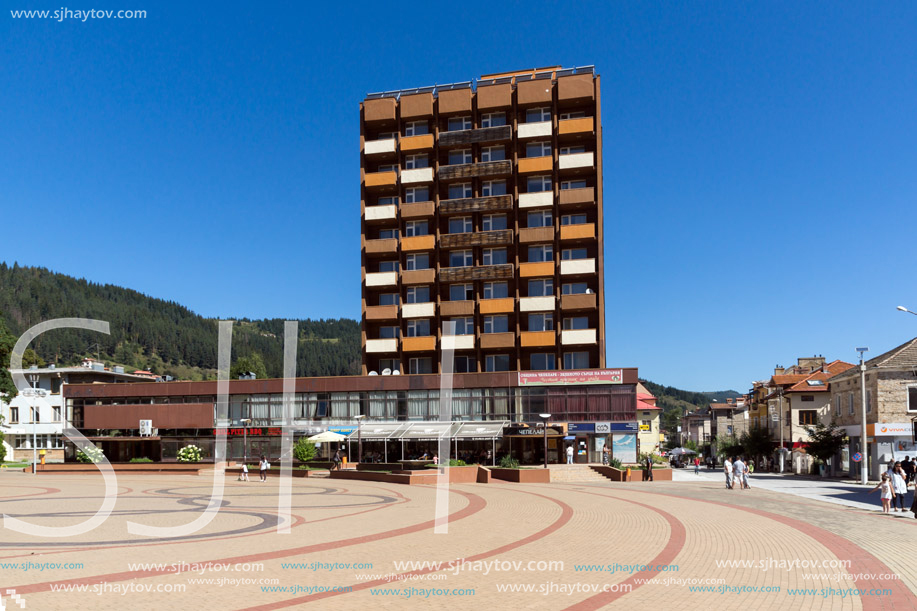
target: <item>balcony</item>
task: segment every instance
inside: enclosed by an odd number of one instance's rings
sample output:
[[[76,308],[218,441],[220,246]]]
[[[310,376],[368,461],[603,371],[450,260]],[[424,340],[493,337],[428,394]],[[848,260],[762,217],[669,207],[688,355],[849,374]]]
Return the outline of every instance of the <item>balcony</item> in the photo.
[[[379,321],[394,320],[398,318],[398,305],[385,305],[383,306],[370,306],[366,307],[365,316],[367,321]]]
[[[514,266],[510,264],[497,265],[441,268],[440,273],[440,281],[449,283],[482,280],[496,280],[509,279],[513,278],[513,272]]]
[[[544,227],[521,228],[519,231],[519,240],[521,244],[536,243],[553,242],[554,236],[554,226]]]
[[[582,204],[595,204],[595,189],[592,187],[584,187],[586,188],[566,189],[561,189],[559,196],[559,206],[572,206]]]
[[[585,118],[569,119],[559,121],[558,128],[558,134],[562,136],[564,135],[587,134],[592,134],[594,126],[594,117],[583,117]]]
[[[512,126],[503,126],[465,130],[450,132],[441,132],[439,136],[439,142],[440,146],[448,146],[465,145],[481,143],[507,141],[511,139],[512,135]]]
[[[421,337],[404,337],[402,340],[402,348],[404,352],[410,352],[433,351],[436,347],[436,336],[423,336]]]
[[[440,248],[452,248],[482,246],[491,246],[508,244],[512,244],[513,240],[513,231],[508,229],[506,230],[452,234],[440,235]]]
[[[576,345],[597,344],[596,335],[597,337],[596,329],[584,329],[580,330],[563,330],[561,333],[561,345]]]
[[[461,301],[445,301],[440,303],[440,314],[442,317],[463,316],[472,316],[474,313],[474,301],[470,300],[465,300]]]
[[[440,212],[444,214],[456,214],[474,212],[484,212],[506,210],[511,210],[513,207],[513,199],[512,195],[501,195],[497,196],[490,196],[475,198],[467,198],[443,200],[439,203]]]
[[[474,349],[475,335],[444,335],[441,342],[441,346],[443,350],[451,349],[454,350],[470,350]]]
[[[428,217],[434,216],[435,210],[435,204],[431,201],[422,202],[406,203],[401,205],[401,215],[403,219],[410,219]]]
[[[365,241],[365,250],[366,254],[396,254],[398,247],[398,239],[371,239]]]
[[[397,284],[398,275],[397,272],[376,272],[372,273],[367,273],[365,282],[367,287],[392,286]]]
[[[402,251],[407,252],[431,250],[435,248],[435,235],[425,235],[423,236],[402,237],[401,242]]]
[[[405,285],[431,284],[435,281],[436,273],[435,269],[414,270],[407,270],[402,273],[402,283]]]
[[[520,346],[524,348],[533,347],[551,347],[555,346],[556,340],[556,336],[555,331],[531,331],[529,332],[522,332],[520,338]]]
[[[560,155],[558,159],[558,164],[559,170],[575,169],[580,168],[594,168],[594,153],[590,152],[586,152],[584,153],[579,153]]]
[[[364,183],[367,188],[375,188],[389,186],[395,186],[397,182],[397,172],[393,171],[384,172],[366,173],[364,177]]]
[[[515,334],[511,332],[505,333],[485,333],[481,335],[480,345],[482,349],[514,348],[515,344]]]
[[[518,124],[517,133],[519,139],[539,137],[548,137],[552,136],[552,121],[543,121],[545,122],[527,123]]]
[[[387,153],[394,153],[396,150],[397,141],[392,138],[388,139],[371,141],[366,141],[364,144],[364,155],[371,155]]]
[[[402,170],[401,175],[401,180],[402,184],[411,184],[429,182],[433,181],[433,168],[419,168],[417,169],[410,169]]]
[[[404,152],[432,149],[434,144],[434,138],[432,134],[426,134],[422,135],[401,137],[401,151]]]
[[[595,223],[584,223],[586,224],[568,225],[562,225],[560,231],[560,240],[579,240],[592,239],[596,237],[595,228]]]
[[[397,207],[393,205],[367,206],[364,211],[364,216],[367,221],[378,221],[395,219],[397,216]]]
[[[583,101],[589,101],[594,100],[595,95],[595,91],[592,74],[576,74],[557,78],[557,96],[559,102],[574,100]]]
[[[592,310],[597,308],[597,294],[569,294],[561,296],[561,309],[564,311],[571,311]]]
[[[547,261],[543,262],[534,262],[520,263],[520,277],[524,278],[543,277],[553,277],[554,273],[555,265],[553,261]]]
[[[433,302],[428,302],[424,303],[420,303],[404,304],[402,307],[402,318],[432,318],[435,314],[436,304]]]
[[[595,272],[596,268],[595,263],[595,259],[578,259],[576,260],[562,260],[560,271],[561,275],[591,274]]]
[[[544,297],[524,297],[520,298],[520,312],[529,312],[552,311],[555,309],[556,300],[554,296],[546,296]]]
[[[481,299],[479,307],[481,315],[499,314],[512,313],[514,310],[515,302],[514,298],[510,297],[509,298],[487,299]]]
[[[553,206],[554,194],[552,190],[547,191],[530,193],[524,193],[519,195],[519,208],[525,208],[542,207]]]
[[[548,173],[553,171],[553,156],[549,155],[545,156],[528,158],[522,158],[518,160],[518,171],[520,174],[543,173]]]
[[[366,342],[366,353],[390,353],[398,351],[398,339],[368,339]]]
[[[365,122],[394,121],[396,116],[396,102],[395,98],[383,98],[381,99],[365,100],[363,103],[363,118]]]
[[[464,164],[448,166],[441,166],[438,173],[440,180],[447,180],[484,177],[505,176],[512,173],[512,162],[507,160],[502,161],[488,162],[469,164]]]

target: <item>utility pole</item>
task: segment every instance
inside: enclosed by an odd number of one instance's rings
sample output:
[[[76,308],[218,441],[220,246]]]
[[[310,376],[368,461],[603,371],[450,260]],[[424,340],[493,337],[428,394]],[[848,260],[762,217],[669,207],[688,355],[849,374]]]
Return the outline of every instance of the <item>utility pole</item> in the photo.
[[[864,353],[868,351],[868,347],[860,347],[856,349],[860,355],[860,361],[859,365],[860,371],[861,401],[861,439],[860,443],[862,460],[861,461],[861,484],[866,485],[868,481],[868,463],[867,440],[867,422],[866,399],[865,375],[866,367],[864,360]]]
[[[778,408],[779,412],[778,421],[780,428],[779,471],[782,475],[784,471],[785,465],[784,431],[784,427],[783,392],[783,387],[778,387]]]

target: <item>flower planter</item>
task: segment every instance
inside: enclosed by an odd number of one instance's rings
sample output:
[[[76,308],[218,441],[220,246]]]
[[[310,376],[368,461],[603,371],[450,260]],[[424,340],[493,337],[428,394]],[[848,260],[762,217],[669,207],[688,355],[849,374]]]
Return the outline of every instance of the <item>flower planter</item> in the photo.
[[[518,483],[550,483],[550,469],[513,469],[497,467],[490,467],[489,470],[492,477],[496,479]]]
[[[472,466],[460,466],[444,467],[444,473],[447,475],[449,483],[476,483],[478,479],[478,468],[477,464]],[[427,470],[436,474],[439,468],[435,467]]]

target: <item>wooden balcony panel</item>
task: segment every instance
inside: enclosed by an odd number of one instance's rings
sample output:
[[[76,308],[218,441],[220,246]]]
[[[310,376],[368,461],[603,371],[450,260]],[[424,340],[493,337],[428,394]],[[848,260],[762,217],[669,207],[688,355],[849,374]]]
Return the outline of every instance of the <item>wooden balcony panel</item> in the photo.
[[[469,87],[464,89],[446,90],[438,92],[438,111],[440,115],[445,114],[463,112],[470,112],[472,109],[472,89]]]
[[[569,294],[561,296],[561,309],[565,311],[588,310],[593,310],[597,308],[597,294]]]
[[[440,281],[447,282],[453,283],[480,280],[500,280],[513,278],[513,264],[497,265],[469,267],[442,268],[440,271]]]
[[[536,79],[517,83],[517,103],[521,106],[539,103],[551,104],[552,98],[553,82],[549,79]]]
[[[562,136],[567,135],[588,133],[592,133],[594,128],[594,117],[583,117],[585,118],[569,119],[559,121],[558,126],[558,134]]]
[[[364,122],[387,121],[394,121],[396,114],[396,98],[380,98],[382,99],[367,100],[363,102],[364,118]]]
[[[466,300],[464,301],[445,301],[440,303],[440,314],[442,317],[465,316],[470,316],[474,315],[474,306],[475,302],[471,300]]]
[[[501,161],[471,164],[466,164],[450,166],[441,166],[438,173],[440,180],[446,180],[507,175],[512,172],[512,162],[508,160]]]
[[[551,172],[553,169],[553,156],[548,155],[548,156],[529,158],[523,158],[518,160],[518,170],[520,174],[525,174],[543,172]]]
[[[398,305],[387,305],[385,306],[368,306],[366,309],[366,321],[375,321],[394,320],[398,318]]]
[[[428,149],[432,149],[434,144],[434,138],[432,134],[425,134],[416,136],[402,137],[400,141],[400,147],[402,152],[414,151]]]
[[[369,188],[387,186],[394,186],[397,182],[397,173],[393,171],[385,172],[366,173],[364,176],[364,182],[366,187]]]
[[[513,240],[513,234],[512,230],[496,230],[498,231],[477,232],[457,234],[450,234],[442,235],[440,239],[440,248],[456,248],[461,247],[484,246],[511,244]]]
[[[422,337],[406,337],[402,338],[402,351],[407,352],[432,351],[436,348],[436,336],[424,336]]]
[[[512,125],[456,131],[452,132],[441,132],[439,136],[439,142],[440,146],[448,146],[467,145],[479,143],[506,141],[511,139],[512,135]]]
[[[398,243],[398,239],[371,239],[365,241],[365,250],[366,254],[392,254],[397,253]]]
[[[480,300],[479,310],[482,315],[512,313],[515,307],[515,300],[511,296],[510,298],[488,299]]]
[[[429,201],[425,202],[420,202],[401,204],[401,215],[403,219],[410,219],[428,217],[434,216],[435,210],[435,205],[433,201]]]
[[[512,106],[512,85],[508,83],[505,84],[480,86],[476,89],[477,106],[479,110],[500,108]]]
[[[519,232],[520,243],[524,244],[533,243],[537,243],[552,242],[554,238],[554,226],[549,227],[520,228]]]
[[[556,343],[556,335],[555,331],[531,331],[527,332],[522,332],[520,338],[520,344],[522,348],[533,347],[553,347]]]
[[[576,75],[564,76],[557,79],[558,101],[569,101],[576,100],[585,101],[594,100],[595,94],[595,89],[593,81],[593,76],[589,74],[580,74]]]
[[[529,277],[546,277],[554,275],[555,265],[553,261],[542,262],[522,263],[520,265],[520,277],[526,278]]]
[[[412,118],[433,117],[433,97],[432,93],[421,93],[417,94],[404,96],[400,97],[400,110],[402,119]]]
[[[562,189],[559,193],[559,205],[588,204],[595,203],[595,191],[594,187],[585,187],[587,188],[567,189]]]
[[[494,196],[445,200],[440,201],[439,207],[442,214],[453,214],[475,212],[482,212],[506,210],[511,210],[513,207],[513,199],[512,195],[502,195],[498,196]]]
[[[595,227],[595,223],[585,223],[587,224],[571,225],[565,225],[561,226],[560,235],[560,240],[578,240],[591,239],[596,237]]]
[[[424,270],[415,270],[403,271],[401,279],[403,285],[431,284],[435,281],[436,273],[436,269],[426,269]]]
[[[484,349],[515,348],[515,333],[485,333],[481,335],[481,348]]]
[[[402,251],[407,252],[433,250],[435,247],[435,235],[425,235],[423,236],[402,237],[401,242]]]

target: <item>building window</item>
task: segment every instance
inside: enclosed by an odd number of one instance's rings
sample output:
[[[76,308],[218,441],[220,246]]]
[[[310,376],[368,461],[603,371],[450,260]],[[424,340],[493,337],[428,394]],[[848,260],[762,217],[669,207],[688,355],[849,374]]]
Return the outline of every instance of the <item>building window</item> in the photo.
[[[450,267],[468,267],[473,266],[473,254],[472,250],[462,250],[460,251],[453,251],[449,253],[449,257]]]
[[[474,293],[473,284],[454,284],[450,286],[450,301],[459,301],[474,300]]]
[[[542,175],[540,176],[532,176],[527,179],[527,192],[530,193],[552,191],[552,179],[550,175]]]
[[[472,197],[472,187],[471,183],[459,183],[455,184],[449,185],[448,190],[448,199],[454,199],[468,198]]]
[[[528,247],[528,262],[544,262],[553,261],[553,246],[549,244],[544,245],[536,245]]]
[[[588,284],[584,282],[577,282],[573,283],[566,283],[562,285],[562,295],[585,294],[589,293]]]
[[[570,180],[561,182],[561,190],[566,190],[583,188],[587,188],[587,182],[583,178],[578,180]]]
[[[814,402],[814,398],[815,399],[813,395],[802,395],[801,397],[801,401],[804,402]]]
[[[406,303],[410,304],[421,303],[430,303],[430,288],[427,286],[418,286],[416,287],[408,287],[406,295]]]
[[[549,210],[541,210],[527,213],[527,227],[531,228],[542,227],[549,227],[553,226],[552,212]]]
[[[498,215],[485,215],[482,220],[482,230],[486,231],[503,230],[507,229],[507,216],[500,214]]]
[[[567,370],[589,368],[589,357],[588,352],[568,352],[563,355],[564,369]]]
[[[548,140],[543,142],[538,142],[528,143],[526,146],[526,158],[549,156],[551,155],[551,144]]]
[[[494,372],[509,371],[510,360],[509,355],[502,354],[500,355],[487,355],[485,358],[485,370],[488,372]]]
[[[506,117],[504,112],[496,112],[494,113],[488,113],[482,114],[481,121],[481,128],[504,126],[506,125]]]
[[[871,413],[872,409],[872,395],[871,390],[867,390],[866,395],[866,409],[867,413]]]
[[[394,239],[398,238],[398,229],[380,229],[378,235],[378,239]]]
[[[398,205],[398,196],[384,196],[377,199],[377,205]]]
[[[410,254],[406,255],[406,270],[419,270],[430,269],[429,253],[424,253],[422,254]]]
[[[504,315],[484,316],[484,326],[483,333],[503,333],[508,332],[509,328],[508,323],[508,316]]]
[[[387,164],[383,165],[379,165],[377,168],[377,172],[381,173],[384,172],[395,172],[398,170],[398,166],[393,164]]]
[[[526,110],[526,123],[533,123],[551,121],[551,112],[549,107],[542,107],[540,108],[533,108]]]
[[[507,250],[504,248],[485,248],[483,251],[483,265],[492,265],[507,264]]]
[[[34,423],[40,423],[40,409],[34,407],[30,409],[31,417],[31,422]]]
[[[61,407],[55,406],[53,408],[53,421],[56,422],[61,422],[62,420]]]
[[[473,231],[472,218],[470,217],[449,218],[449,234],[469,233]]]
[[[585,111],[569,111],[560,114],[560,120],[565,120],[581,118],[587,117]]]
[[[406,123],[405,128],[405,136],[413,136],[429,134],[429,127],[427,121],[414,121]]]
[[[424,236],[429,234],[429,230],[428,221],[407,221],[405,225],[405,236],[407,237]]]
[[[379,339],[393,339],[399,337],[399,328],[396,326],[385,326],[379,328]]]
[[[447,131],[458,131],[471,129],[471,117],[453,117],[448,119],[447,124]]]
[[[405,203],[425,202],[430,200],[428,187],[413,187],[405,189]]]
[[[588,317],[583,316],[581,317],[568,317],[563,319],[563,330],[579,330],[590,329],[589,324]]]
[[[409,320],[407,323],[407,337],[411,337],[430,336],[430,321],[427,319],[422,319],[418,320]]]
[[[584,145],[577,145],[575,146],[571,146],[561,147],[559,151],[560,155],[565,155],[585,153],[586,149]]]
[[[587,214],[573,214],[571,215],[566,215],[562,216],[561,221],[561,225],[581,225],[587,223]]]
[[[476,372],[477,369],[474,357],[466,356],[454,356],[453,372],[458,373],[471,373]]]
[[[834,395],[835,416],[838,417],[841,415],[841,407],[842,395]]]
[[[417,154],[413,155],[407,155],[405,161],[405,169],[418,169],[431,167],[429,165],[429,157],[425,154]]]
[[[817,424],[817,410],[801,410],[798,412],[799,420],[799,424],[809,426]]]
[[[549,278],[544,279],[533,279],[528,281],[528,297],[540,297],[553,296],[553,279]]]
[[[495,196],[506,195],[507,191],[505,181],[484,181],[482,184],[482,196]]]
[[[483,285],[483,299],[489,299],[508,298],[508,282],[485,282]]]
[[[552,353],[533,353],[530,358],[530,368],[533,370],[552,370],[556,369],[556,356]]]
[[[853,393],[848,393],[848,403],[849,415],[854,415],[855,411],[854,404],[854,397]]]
[[[528,317],[528,330],[531,332],[550,331],[554,330],[553,313],[531,313]]]
[[[917,386],[912,386],[907,388],[908,393],[907,408],[907,412],[917,412]]]
[[[588,258],[587,249],[585,248],[574,248],[572,249],[566,249],[562,251],[562,260],[580,260]]]
[[[481,151],[481,158],[482,162],[489,162],[502,161],[506,159],[505,152],[505,148],[502,146],[493,146],[491,147],[484,147]]]
[[[19,407],[10,407],[10,423],[19,423]]]
[[[385,293],[379,295],[379,306],[385,306],[398,305],[400,301],[400,296],[396,293]]]
[[[433,373],[432,360],[430,357],[420,357],[418,358],[413,358],[409,359],[409,374],[429,374]]]
[[[455,335],[474,335],[474,321],[473,317],[457,317],[450,320],[455,323]]]
[[[392,371],[400,371],[400,359],[379,359],[379,366],[380,370],[388,369]]]
[[[397,272],[399,268],[399,264],[398,261],[381,261],[378,265],[378,272]]]
[[[459,150],[453,150],[448,152],[448,165],[455,165],[468,164],[472,163],[472,154],[471,149],[461,149]]]

